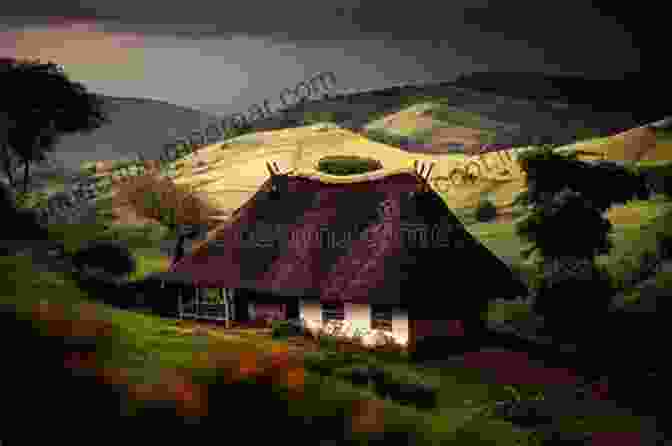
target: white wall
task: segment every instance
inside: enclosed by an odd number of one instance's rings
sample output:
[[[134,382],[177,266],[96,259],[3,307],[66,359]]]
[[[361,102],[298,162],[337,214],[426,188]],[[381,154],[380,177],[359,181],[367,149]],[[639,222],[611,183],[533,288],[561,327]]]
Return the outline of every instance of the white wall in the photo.
[[[344,307],[345,315],[345,319],[351,322],[354,329],[359,328],[363,330],[371,330],[371,308],[369,304],[359,304],[345,303]]]
[[[300,300],[299,305],[300,317],[305,320],[309,320],[317,322],[321,325],[322,323],[322,316],[321,305],[318,300]]]
[[[392,332],[394,336],[398,338],[404,342],[408,342],[409,332],[409,328],[408,315],[407,311],[401,309],[395,308],[392,315]]]

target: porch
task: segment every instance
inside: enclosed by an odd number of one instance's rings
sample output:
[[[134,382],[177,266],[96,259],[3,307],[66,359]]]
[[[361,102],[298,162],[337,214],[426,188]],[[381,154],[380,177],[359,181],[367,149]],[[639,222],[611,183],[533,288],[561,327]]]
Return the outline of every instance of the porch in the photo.
[[[264,325],[267,320],[285,320],[299,317],[298,298],[279,297],[246,289],[221,288],[217,289],[184,286],[178,294],[178,319],[189,319],[225,322],[226,326],[230,328],[233,322],[256,325]]]

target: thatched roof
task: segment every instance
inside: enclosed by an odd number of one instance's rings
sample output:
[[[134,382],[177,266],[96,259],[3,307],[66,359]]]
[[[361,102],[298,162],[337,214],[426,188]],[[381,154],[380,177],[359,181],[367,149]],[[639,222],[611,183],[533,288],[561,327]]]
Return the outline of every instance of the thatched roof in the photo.
[[[319,297],[323,302],[334,301],[403,304],[423,293],[439,301],[455,296],[474,298],[512,298],[527,294],[527,288],[514,278],[506,265],[468,233],[438,195],[430,189],[418,194],[424,180],[411,168],[391,172],[378,172],[348,177],[280,175],[266,181],[259,190],[230,220],[220,225],[208,235],[207,239],[173,267],[173,272],[182,277],[189,276],[198,286],[244,288],[288,296]],[[413,230],[424,232],[428,239],[426,246],[412,240]],[[279,185],[272,191],[273,180]]]

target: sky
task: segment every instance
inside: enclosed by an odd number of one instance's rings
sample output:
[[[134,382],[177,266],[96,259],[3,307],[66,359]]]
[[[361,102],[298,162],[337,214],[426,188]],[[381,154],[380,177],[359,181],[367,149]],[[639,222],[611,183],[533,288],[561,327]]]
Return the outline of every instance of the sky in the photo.
[[[153,98],[183,106],[224,113],[242,112],[265,99],[277,104],[281,89],[293,86],[319,72],[334,71],[339,89],[366,89],[404,82],[453,80],[460,74],[476,71],[531,71],[558,74],[579,74],[595,78],[617,79],[624,73],[640,71],[640,49],[616,11],[598,10],[587,0],[558,2],[473,0],[439,1],[416,0],[411,3],[369,0],[364,4],[350,0],[335,2],[288,0],[281,2],[247,0],[231,7],[229,2],[205,0],[170,2],[117,0],[113,1],[90,0],[84,8],[79,0],[42,1],[24,0],[0,6],[0,57],[36,57],[62,64],[72,79],[83,83],[91,91],[112,96]]]

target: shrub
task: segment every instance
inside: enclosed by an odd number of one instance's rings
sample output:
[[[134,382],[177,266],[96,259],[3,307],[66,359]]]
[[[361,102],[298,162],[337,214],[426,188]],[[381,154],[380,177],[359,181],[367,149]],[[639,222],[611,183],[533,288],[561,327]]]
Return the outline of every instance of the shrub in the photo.
[[[191,225],[205,225],[210,229],[213,225],[208,216],[217,214],[217,210],[199,197],[193,194],[187,186],[175,184],[171,179],[162,177],[152,172],[132,178],[123,184],[118,185],[118,191],[113,200],[113,206],[128,205],[132,206],[139,215],[159,221],[172,229],[178,224]]]
[[[83,271],[87,267],[99,268],[108,273],[113,277],[120,277],[135,272],[137,265],[136,261],[128,247],[116,242],[110,241],[95,241],[76,252],[72,260],[74,266]]]
[[[331,156],[322,158],[318,163],[317,168],[318,171],[333,175],[352,175],[364,173],[381,169],[383,168],[382,164],[378,161],[373,159],[354,156]]]
[[[514,206],[520,206],[525,207],[529,205],[530,204],[529,197],[529,191],[526,189],[515,196],[513,203]]]
[[[478,205],[475,214],[475,218],[480,222],[485,222],[493,220],[497,214],[497,209],[495,205],[491,201],[487,200],[482,200]]]

